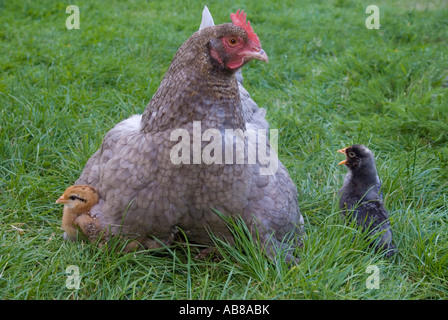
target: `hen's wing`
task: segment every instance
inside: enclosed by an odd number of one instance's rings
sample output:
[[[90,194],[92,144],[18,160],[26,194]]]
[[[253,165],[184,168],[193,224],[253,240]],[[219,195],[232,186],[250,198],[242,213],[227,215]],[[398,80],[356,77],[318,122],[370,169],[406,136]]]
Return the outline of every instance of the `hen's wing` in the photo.
[[[257,104],[253,100],[248,92],[242,85],[239,81],[238,83],[239,89],[241,102],[243,111],[243,116],[246,122],[247,123],[251,124],[254,128],[259,129],[264,129],[269,130],[269,124],[265,118],[266,114],[266,110],[263,108],[259,108]]]

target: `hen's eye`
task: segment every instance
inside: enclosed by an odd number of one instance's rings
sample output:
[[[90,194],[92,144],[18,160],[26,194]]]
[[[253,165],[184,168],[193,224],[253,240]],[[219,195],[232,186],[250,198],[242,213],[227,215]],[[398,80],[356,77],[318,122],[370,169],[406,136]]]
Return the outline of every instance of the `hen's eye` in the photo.
[[[356,154],[353,152],[349,152],[349,156],[351,157],[355,157]]]
[[[229,38],[228,41],[229,45],[233,46],[237,44],[238,42],[238,40],[236,38],[232,37],[233,38]]]

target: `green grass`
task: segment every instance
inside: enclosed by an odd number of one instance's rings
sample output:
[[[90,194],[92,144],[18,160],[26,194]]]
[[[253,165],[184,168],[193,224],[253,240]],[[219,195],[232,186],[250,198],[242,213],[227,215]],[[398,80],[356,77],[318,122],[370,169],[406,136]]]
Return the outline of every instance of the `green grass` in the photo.
[[[266,108],[271,127],[279,129],[279,153],[299,191],[298,198],[306,223],[307,237],[304,248],[296,250],[302,262],[290,269],[280,260],[271,263],[262,254],[258,244],[247,239],[245,227],[237,222],[231,226],[237,236],[237,245],[232,247],[217,240],[218,250],[225,260],[196,259],[197,247],[181,245],[153,252],[120,253],[120,243],[111,242],[108,251],[84,242],[63,242],[60,226],[62,208],[54,203],[67,186],[76,180],[89,157],[97,150],[106,132],[117,123],[133,114],[142,112],[156,90],[178,47],[198,28],[204,3],[191,1],[108,1],[77,1],[81,14],[81,30],[66,30],[65,1],[0,1],[0,299],[448,299],[448,257],[448,88],[441,86],[448,73],[448,6],[446,1],[379,1],[381,29],[368,31],[365,27],[367,1],[344,0],[324,1],[207,1],[216,23],[229,22],[229,13],[244,8],[270,59],[270,64],[253,62],[244,68],[245,86],[259,106]],[[374,150],[399,254],[390,260],[373,253],[360,230],[342,221],[337,208],[337,194],[347,170],[337,165],[341,158],[335,151],[353,143],[365,144]],[[79,290],[66,288],[66,267],[76,265],[82,276]],[[366,268],[374,264],[380,269],[380,289],[368,289]]]

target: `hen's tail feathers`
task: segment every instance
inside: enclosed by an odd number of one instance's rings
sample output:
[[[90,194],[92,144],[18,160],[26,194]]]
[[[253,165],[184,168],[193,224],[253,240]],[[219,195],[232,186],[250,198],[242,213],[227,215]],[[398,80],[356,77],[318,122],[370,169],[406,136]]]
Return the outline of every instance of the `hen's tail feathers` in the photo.
[[[206,5],[204,8],[202,14],[202,20],[199,29],[200,30],[206,27],[215,26],[214,21],[210,12]]]

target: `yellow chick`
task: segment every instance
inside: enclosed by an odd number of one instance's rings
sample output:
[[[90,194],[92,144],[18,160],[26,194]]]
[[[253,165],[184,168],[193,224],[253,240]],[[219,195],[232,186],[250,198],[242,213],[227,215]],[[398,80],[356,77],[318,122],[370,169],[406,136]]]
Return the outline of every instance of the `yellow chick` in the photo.
[[[90,211],[93,205],[99,202],[99,195],[95,188],[88,185],[75,185],[67,188],[61,197],[55,203],[64,204],[62,222],[62,227],[64,231],[64,240],[76,240],[77,227],[79,226],[82,232],[92,241],[99,235],[101,229],[97,221],[90,216]]]

